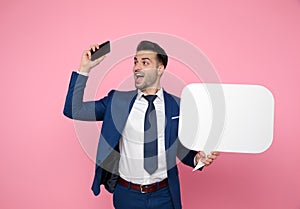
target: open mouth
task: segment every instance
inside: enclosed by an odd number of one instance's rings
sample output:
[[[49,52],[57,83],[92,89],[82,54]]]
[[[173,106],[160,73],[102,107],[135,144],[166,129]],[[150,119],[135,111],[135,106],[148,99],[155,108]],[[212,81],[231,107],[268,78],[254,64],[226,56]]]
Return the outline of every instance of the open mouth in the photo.
[[[142,81],[144,77],[145,76],[141,73],[137,73],[133,76],[135,77],[135,82],[138,83],[142,82]]]

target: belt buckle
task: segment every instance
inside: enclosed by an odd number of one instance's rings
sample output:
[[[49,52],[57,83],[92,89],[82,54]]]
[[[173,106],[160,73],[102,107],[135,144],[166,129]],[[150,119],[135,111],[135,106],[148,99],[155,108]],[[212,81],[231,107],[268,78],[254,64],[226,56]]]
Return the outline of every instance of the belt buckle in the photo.
[[[147,193],[147,191],[143,190],[149,188],[149,186],[147,185],[140,185],[140,192],[143,193]]]

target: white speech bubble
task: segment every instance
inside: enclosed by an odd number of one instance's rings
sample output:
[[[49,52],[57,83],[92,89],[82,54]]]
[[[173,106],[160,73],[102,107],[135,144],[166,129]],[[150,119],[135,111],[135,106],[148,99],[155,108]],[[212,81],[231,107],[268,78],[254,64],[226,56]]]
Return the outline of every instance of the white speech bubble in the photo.
[[[259,153],[263,152],[270,147],[273,139],[274,113],[274,99],[272,94],[269,90],[262,86],[256,85],[220,84],[189,84],[183,90],[181,96],[179,123],[179,138],[182,144],[188,148],[194,150],[203,150],[207,154],[212,151],[247,153]],[[223,127],[220,129],[220,124]]]

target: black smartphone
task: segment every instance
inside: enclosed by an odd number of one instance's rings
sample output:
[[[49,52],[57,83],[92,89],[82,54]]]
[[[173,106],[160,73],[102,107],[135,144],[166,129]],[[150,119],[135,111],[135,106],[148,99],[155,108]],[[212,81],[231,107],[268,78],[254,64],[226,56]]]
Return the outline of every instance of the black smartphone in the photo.
[[[110,41],[107,41],[99,45],[99,49],[94,50],[96,51],[90,50],[91,52],[91,61],[93,61],[101,57],[110,52]]]

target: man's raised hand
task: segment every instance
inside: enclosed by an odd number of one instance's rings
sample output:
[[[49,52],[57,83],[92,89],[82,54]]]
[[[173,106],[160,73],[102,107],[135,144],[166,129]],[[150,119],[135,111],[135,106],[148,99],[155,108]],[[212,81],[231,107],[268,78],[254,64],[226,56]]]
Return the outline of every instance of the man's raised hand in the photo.
[[[105,57],[106,56],[103,56],[93,61],[91,61],[91,50],[94,51],[96,51],[96,49],[99,49],[99,45],[97,44],[93,45],[91,45],[89,50],[85,50],[82,55],[80,66],[78,70],[80,72],[84,73],[88,73],[90,72],[92,68],[99,64],[101,62],[102,62]]]

